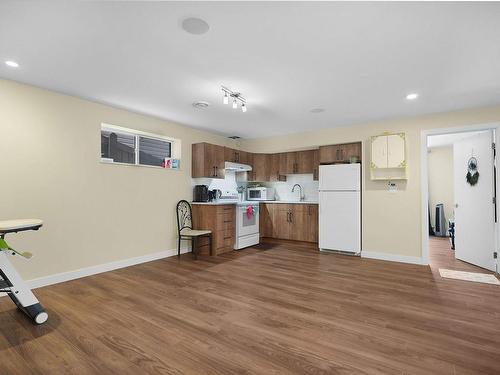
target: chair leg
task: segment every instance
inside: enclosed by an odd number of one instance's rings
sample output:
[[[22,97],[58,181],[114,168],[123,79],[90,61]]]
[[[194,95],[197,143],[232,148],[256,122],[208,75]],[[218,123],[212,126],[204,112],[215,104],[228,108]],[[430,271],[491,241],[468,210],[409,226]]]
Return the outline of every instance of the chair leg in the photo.
[[[178,257],[180,257],[181,247],[181,238],[179,235],[178,242]]]
[[[192,253],[194,257],[195,261],[197,258],[196,241],[196,237],[192,237]]]

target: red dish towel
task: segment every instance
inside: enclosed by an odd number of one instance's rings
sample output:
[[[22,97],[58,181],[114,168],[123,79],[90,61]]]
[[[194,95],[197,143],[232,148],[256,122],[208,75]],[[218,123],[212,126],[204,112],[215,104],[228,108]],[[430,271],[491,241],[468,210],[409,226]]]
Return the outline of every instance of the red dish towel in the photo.
[[[254,210],[253,206],[247,206],[246,210],[247,218],[250,219],[252,218],[254,214]]]

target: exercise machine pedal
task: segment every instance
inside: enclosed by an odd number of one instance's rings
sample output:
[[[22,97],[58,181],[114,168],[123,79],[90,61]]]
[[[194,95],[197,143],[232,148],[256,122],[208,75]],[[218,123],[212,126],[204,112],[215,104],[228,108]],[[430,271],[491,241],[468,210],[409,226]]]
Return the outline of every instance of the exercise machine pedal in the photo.
[[[42,220],[32,219],[25,220],[16,220],[0,221],[0,292],[6,293],[19,309],[23,312],[36,324],[44,324],[48,319],[48,314],[17,271],[10,262],[8,256],[20,256],[27,259],[31,258],[32,254],[28,252],[19,252],[10,247],[5,240],[5,235],[9,233],[15,233],[28,230],[38,230],[43,224]]]

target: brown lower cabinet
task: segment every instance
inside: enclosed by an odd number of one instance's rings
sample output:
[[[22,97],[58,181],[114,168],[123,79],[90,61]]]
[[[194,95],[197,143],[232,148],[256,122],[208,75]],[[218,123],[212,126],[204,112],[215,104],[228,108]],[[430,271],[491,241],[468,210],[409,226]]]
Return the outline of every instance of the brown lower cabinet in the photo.
[[[318,204],[296,204],[266,203],[260,203],[260,233],[261,237],[268,237],[282,239],[312,242],[318,242]]]
[[[230,204],[218,205],[206,205],[192,204],[193,224],[193,229],[203,229],[212,231],[212,249],[209,249],[209,242],[206,238],[198,240],[197,246],[199,250],[200,254],[211,255],[217,255],[234,250],[235,236],[235,205]]]

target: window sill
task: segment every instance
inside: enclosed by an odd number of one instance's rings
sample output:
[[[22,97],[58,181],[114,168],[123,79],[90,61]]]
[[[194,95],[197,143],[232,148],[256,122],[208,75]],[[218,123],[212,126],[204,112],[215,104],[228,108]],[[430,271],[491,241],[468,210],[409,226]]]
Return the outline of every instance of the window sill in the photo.
[[[145,165],[137,164],[124,163],[111,161],[106,161],[101,159],[100,162],[101,164],[114,165],[124,166],[133,167],[141,167],[171,171],[182,171],[182,168],[164,168],[160,166]]]

